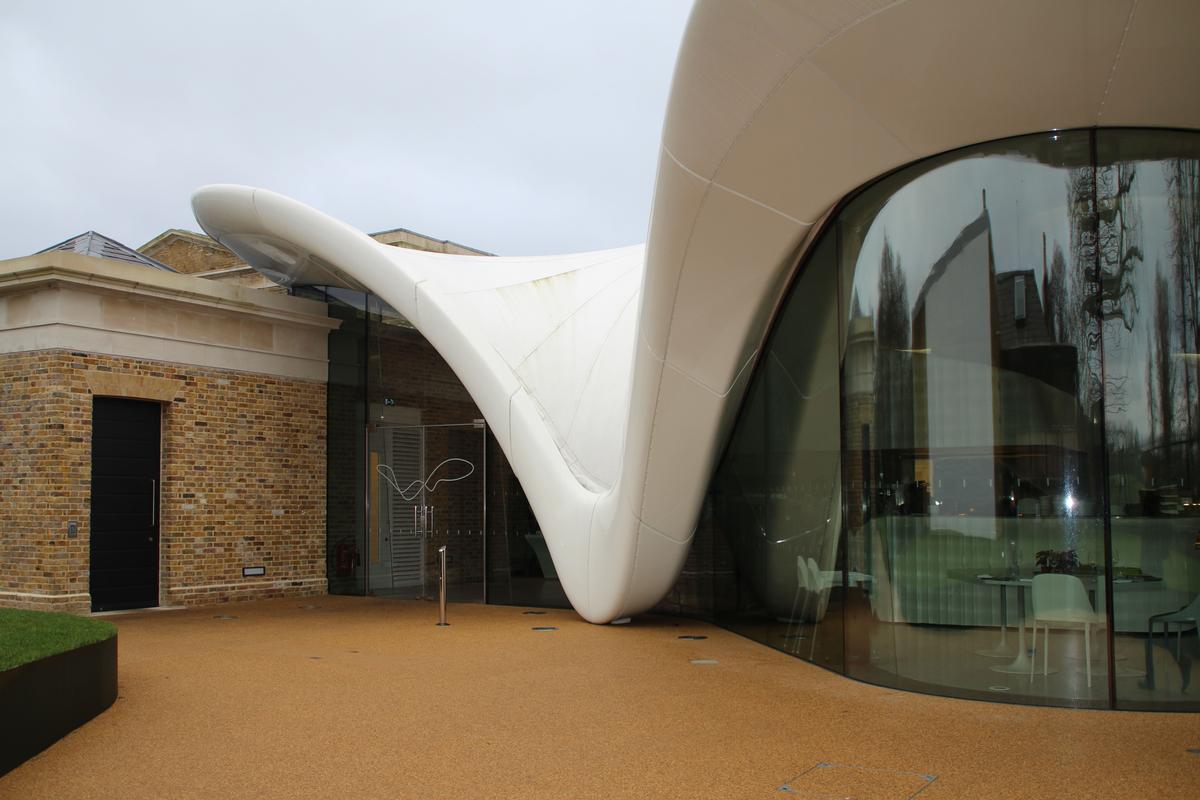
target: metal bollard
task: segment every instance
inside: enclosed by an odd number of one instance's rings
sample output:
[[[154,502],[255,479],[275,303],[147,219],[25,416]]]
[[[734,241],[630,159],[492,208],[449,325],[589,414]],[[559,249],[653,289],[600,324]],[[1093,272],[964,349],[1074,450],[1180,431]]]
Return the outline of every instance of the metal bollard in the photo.
[[[446,556],[447,546],[441,546],[438,551],[440,558],[439,601],[439,621],[436,626],[443,627],[450,625],[446,620],[447,616],[446,564]]]

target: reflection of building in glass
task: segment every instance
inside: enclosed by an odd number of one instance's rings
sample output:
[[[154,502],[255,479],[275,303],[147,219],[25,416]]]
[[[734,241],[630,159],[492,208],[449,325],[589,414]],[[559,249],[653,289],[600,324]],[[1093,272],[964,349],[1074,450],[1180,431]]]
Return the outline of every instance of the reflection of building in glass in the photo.
[[[995,511],[995,456],[999,443],[996,429],[1000,399],[996,368],[997,361],[995,275],[990,222],[986,211],[965,228],[932,267],[914,304],[911,358],[913,378],[914,446],[913,477],[931,487],[934,512],[949,515],[993,515]]]
[[[857,302],[850,315],[845,365],[847,431],[859,448],[844,467],[854,487],[862,487],[861,502],[852,504],[851,515],[861,512],[969,516],[1049,515],[1069,495],[1082,505],[1088,484],[1078,445],[1080,425],[1087,425],[1078,410],[1076,347],[1056,341],[1044,309],[1034,269],[996,273],[987,210],[965,228],[931,268],[913,304],[912,324],[886,344],[876,337],[876,320],[908,319],[908,309],[883,307],[897,292],[881,292],[881,307],[872,318]],[[1078,475],[1076,486],[1063,485],[1063,475]],[[887,251],[880,272],[889,272]]]
[[[1059,250],[1039,268],[997,272],[994,238],[1015,235],[986,210],[962,228],[940,256],[920,272],[885,238],[882,253],[864,253],[841,265],[827,238],[814,249],[779,316],[711,493],[718,542],[726,540],[736,557],[739,593],[733,609],[713,608],[718,621],[803,657],[881,683],[980,697],[979,683],[1029,671],[1028,643],[1017,622],[1032,613],[1034,577],[1040,569],[1065,570],[1080,582],[1093,612],[1107,604],[1105,582],[1113,585],[1112,642],[1092,646],[1139,667],[1122,666],[1117,674],[1147,680],[1116,684],[1122,704],[1178,703],[1197,650],[1168,651],[1143,638],[1152,620],[1169,620],[1200,593],[1200,570],[1180,503],[1128,503],[1171,493],[1148,487],[1160,481],[1166,458],[1143,454],[1135,475],[1125,465],[1130,441],[1110,407],[1107,436],[1080,395],[1080,343],[1096,341],[1097,328],[1071,269]],[[815,319],[830,275],[840,275],[842,297],[850,295],[840,343],[841,484],[826,480],[825,491],[842,491],[845,519],[835,552],[824,551],[795,522],[807,518],[791,509],[790,462],[805,455],[812,439],[789,436],[804,418],[820,416],[814,391],[769,407],[762,399],[779,393],[777,376],[821,369],[822,354],[794,352],[795,341],[822,342],[799,321]],[[1021,699],[1105,706],[1107,686],[1038,675]],[[868,191],[846,206],[835,226],[844,252],[860,253],[844,232],[866,238],[888,204]],[[1108,375],[1129,373],[1130,348],[1118,336],[1124,325],[1110,330]],[[1099,482],[1107,447],[1112,474],[1111,569],[1107,564],[1104,493]],[[911,184],[954,177],[952,155],[937,169],[913,169]],[[1182,498],[1196,496],[1182,456],[1175,483]],[[877,307],[867,308],[848,286],[878,286]],[[1031,217],[1063,205],[1058,195],[1029,201]],[[773,459],[756,457],[755,442],[774,442]],[[911,273],[921,282],[910,310],[906,281]],[[789,569],[811,557],[817,568],[789,576]],[[1199,442],[1180,436],[1179,449],[1196,453]],[[887,187],[896,199],[905,183],[898,177]],[[1061,145],[1080,150],[1079,134]],[[807,385],[820,385],[822,376],[809,373]],[[1056,175],[1053,156],[1044,168]],[[999,146],[1022,147],[1027,139]]]

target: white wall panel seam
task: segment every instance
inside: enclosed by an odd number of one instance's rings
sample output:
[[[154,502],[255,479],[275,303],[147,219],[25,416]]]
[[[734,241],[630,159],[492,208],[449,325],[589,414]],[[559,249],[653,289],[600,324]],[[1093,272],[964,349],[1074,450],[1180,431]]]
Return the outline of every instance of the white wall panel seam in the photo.
[[[1105,86],[1095,117],[1096,125],[1099,125],[1103,117],[1104,109],[1111,87],[1118,70],[1121,56],[1137,10],[1139,0],[1133,0],[1119,44]]]
[[[710,182],[712,186],[724,191],[746,201],[758,206],[802,227],[810,227],[812,222],[804,221],[788,214],[768,204],[758,200],[748,195],[733,189],[714,180]]]
[[[690,382],[719,398],[727,398],[730,391],[737,385],[743,373],[755,363],[759,350],[756,347],[738,369],[730,385],[723,393],[717,392],[676,367],[663,361],[663,370],[669,368]],[[646,486],[648,482],[650,469],[643,469],[643,484],[639,500],[637,516],[639,522],[663,536],[674,541],[669,535],[645,521],[646,509]],[[651,426],[649,440],[652,444],[654,430],[657,423],[657,417],[651,417],[655,420]],[[705,479],[708,479],[712,468],[711,464],[706,471]],[[714,435],[723,439],[723,431],[716,431]],[[662,378],[660,371],[659,386],[659,394],[661,395]],[[717,452],[720,452],[722,442],[717,442]],[[648,467],[650,450],[648,448],[646,461]],[[689,539],[694,535],[694,531],[689,535]]]
[[[898,147],[914,159],[918,157],[912,146],[903,140],[887,125],[882,122],[875,113],[865,106],[859,98],[847,91],[837,79],[826,70],[811,60],[809,64],[813,70],[828,80],[844,98],[861,110],[865,117],[873,121],[880,131],[884,132]],[[835,205],[842,198],[840,196],[833,201]]]
[[[514,372],[522,366],[551,338],[582,310],[607,291],[626,277],[631,272],[639,268],[635,265],[623,271],[608,282],[576,307],[553,327],[550,331],[533,345],[529,352],[525,354],[517,364],[513,366]],[[637,297],[637,292],[630,298]],[[628,304],[622,304],[622,309]]]
[[[675,544],[679,544],[680,540],[675,539],[668,534],[657,527],[646,521],[639,514],[637,517],[637,521],[640,525],[657,534],[663,538]],[[694,533],[688,535],[684,541],[688,541],[693,537]]]
[[[704,176],[689,167],[685,164],[677,157],[673,153],[666,144],[662,144],[662,151],[679,167],[692,176],[706,184],[711,184],[713,179]],[[701,205],[703,204],[703,200],[701,200]]]
[[[595,514],[601,496],[597,495],[591,505],[588,515],[588,521],[583,550],[585,563],[583,572],[586,576],[585,596],[590,607],[594,605],[592,594],[591,542],[592,538],[595,534]]]
[[[756,346],[734,374],[728,386],[723,389],[718,389],[710,386],[678,366],[668,361],[663,361],[664,367],[669,368],[675,373],[717,397],[726,397],[739,380],[743,371],[753,362],[760,348]]]
[[[638,343],[648,351],[655,360],[661,363],[665,362],[665,355],[660,353],[645,336],[639,324],[638,337],[637,335]]]
[[[633,560],[625,590],[622,596],[620,607],[623,614],[629,607],[630,597],[634,588],[634,579],[637,575],[638,562],[641,557],[643,543],[641,538],[644,534],[643,527],[652,535],[658,536],[677,548],[689,548],[694,538],[694,531],[681,541],[673,539],[647,523],[641,522],[639,526],[638,537]]]
[[[513,446],[512,433],[513,429],[512,410],[514,399],[519,391],[521,391],[519,387],[513,389],[508,395],[507,412],[506,435],[508,439],[508,448],[504,448],[506,453],[512,451],[508,450]]]
[[[735,145],[746,131],[755,124],[761,111],[771,102],[780,89],[802,65],[827,45],[854,27],[876,15],[908,1],[906,0],[897,0],[895,2],[867,13],[834,31],[830,31],[828,35],[806,52],[797,56],[793,63],[783,69],[780,76],[755,107],[746,117],[736,133],[732,136],[713,170],[712,177],[707,179],[711,182],[716,180]]]
[[[632,295],[624,304],[606,333],[601,343],[592,359],[585,377],[581,385],[585,391],[590,384],[597,363],[604,354],[613,334],[621,324],[630,305],[639,298],[640,292]],[[584,391],[576,399],[574,409],[564,437],[569,441],[578,417],[579,408],[583,401]],[[626,392],[626,408],[631,403],[632,377],[630,375],[630,384]]]
[[[653,407],[650,414],[650,425],[646,438],[646,446],[645,455],[640,459],[641,475],[640,485],[637,489],[636,501],[633,505],[637,510],[634,515],[637,524],[643,524],[641,518],[645,515],[646,492],[650,477],[649,464],[653,447],[654,433],[658,426],[658,409],[662,394],[663,374],[665,363],[660,361],[656,381]],[[631,569],[626,578],[625,589],[622,595],[622,609],[627,599],[632,586],[632,581],[636,570]],[[638,540],[635,538],[635,546],[634,559],[636,563]],[[639,528],[637,536],[641,535]]]
[[[416,321],[420,321],[420,305],[419,301],[421,289],[421,285],[429,279],[423,278],[412,283],[412,290],[413,296],[412,309],[413,313],[412,320]]]
[[[545,407],[519,376],[515,376],[520,385],[518,390],[532,406],[547,429],[567,469],[581,486],[590,492],[602,492],[611,488],[611,483],[601,479],[584,466],[579,456],[569,445],[565,435],[561,436],[553,422],[553,418]]]
[[[696,212],[691,221],[683,251],[679,258],[680,267],[675,277],[673,286],[670,292],[670,306],[667,316],[667,324],[664,331],[662,352],[660,356],[657,348],[652,348],[656,356],[664,363],[669,349],[680,285],[688,263],[691,247],[695,237],[696,227],[706,205],[712,185],[712,180],[702,178],[705,182],[704,192],[696,208]],[[677,164],[686,169],[670,152],[664,144],[663,149]],[[640,316],[644,317],[647,311],[643,303]],[[647,261],[646,274],[649,274],[650,266]],[[646,327],[641,325],[639,320],[639,331]],[[658,389],[661,390],[661,375]],[[700,178],[694,171],[688,171]],[[657,398],[654,411],[657,412]]]
[[[439,288],[440,293],[447,296],[466,296],[491,293],[498,289],[509,288],[527,285],[531,280],[518,280],[513,282],[491,285],[482,288],[470,289],[461,289]],[[566,269],[539,277],[534,280],[551,280],[588,270],[597,268],[613,262],[628,259],[630,255],[623,253],[571,269]],[[491,260],[491,257],[481,256],[462,256],[466,258]],[[615,249],[619,250],[633,249],[637,245],[632,245]]]
[[[628,606],[629,600],[633,590],[634,579],[637,574],[638,561],[641,555],[642,547],[642,536],[645,535],[639,520],[637,531],[637,535],[635,541],[633,558],[625,583],[625,588],[621,595],[618,613],[623,613]]]

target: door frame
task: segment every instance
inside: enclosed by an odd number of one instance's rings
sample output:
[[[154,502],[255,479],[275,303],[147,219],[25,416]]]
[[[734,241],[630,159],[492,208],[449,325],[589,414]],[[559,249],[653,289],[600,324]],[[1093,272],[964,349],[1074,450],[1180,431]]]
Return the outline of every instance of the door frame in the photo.
[[[163,447],[165,435],[165,415],[167,403],[160,400],[119,395],[93,394],[91,400],[91,438],[89,446],[88,559],[88,588],[89,606],[93,613],[97,613],[92,586],[91,568],[92,564],[92,551],[95,541],[95,527],[93,523],[93,511],[95,495],[95,451],[94,446],[96,415],[96,400],[114,400],[150,404],[158,407],[158,440],[154,484],[151,497],[154,516],[152,528],[154,539],[154,589],[151,605],[138,606],[127,609],[103,609],[99,612],[110,611],[133,610],[143,608],[156,608],[162,605],[163,582],[162,533]]]
[[[373,475],[371,461],[372,454],[371,435],[385,429],[405,427],[422,429],[421,442],[422,451],[421,460],[425,464],[426,431],[430,429],[451,428],[473,428],[481,431],[481,493],[482,603],[488,604],[489,588],[487,550],[487,528],[488,516],[487,493],[487,446],[488,428],[485,419],[475,418],[468,422],[456,423],[432,423],[410,422],[414,417],[420,421],[420,410],[415,408],[386,406],[371,404],[371,414],[364,428],[364,474],[366,478],[363,485],[364,539],[367,545],[367,568],[364,572],[364,589],[367,596],[372,593],[370,562],[371,556],[371,540],[370,531],[375,511],[372,486],[379,486]]]

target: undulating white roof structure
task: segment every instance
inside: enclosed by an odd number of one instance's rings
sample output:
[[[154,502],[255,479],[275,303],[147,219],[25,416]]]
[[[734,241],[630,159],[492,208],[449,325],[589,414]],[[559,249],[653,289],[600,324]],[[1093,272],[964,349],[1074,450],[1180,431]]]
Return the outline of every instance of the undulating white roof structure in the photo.
[[[692,14],[679,56],[665,123],[647,245],[560,257],[496,258],[433,254],[385,246],[310,207],[262,189],[223,185],[201,188],[192,202],[202,228],[257,268],[288,283],[368,288],[396,308],[436,347],[472,394],[513,466],[544,532],[563,587],[579,614],[601,623],[651,608],[672,586],[688,550],[714,462],[728,431],[776,305],[813,232],[841,199],[867,181],[920,158],[979,142],[1041,131],[1099,126],[1200,128],[1194,77],[1200,73],[1200,5],[1166,0],[853,0],[699,0]]]

